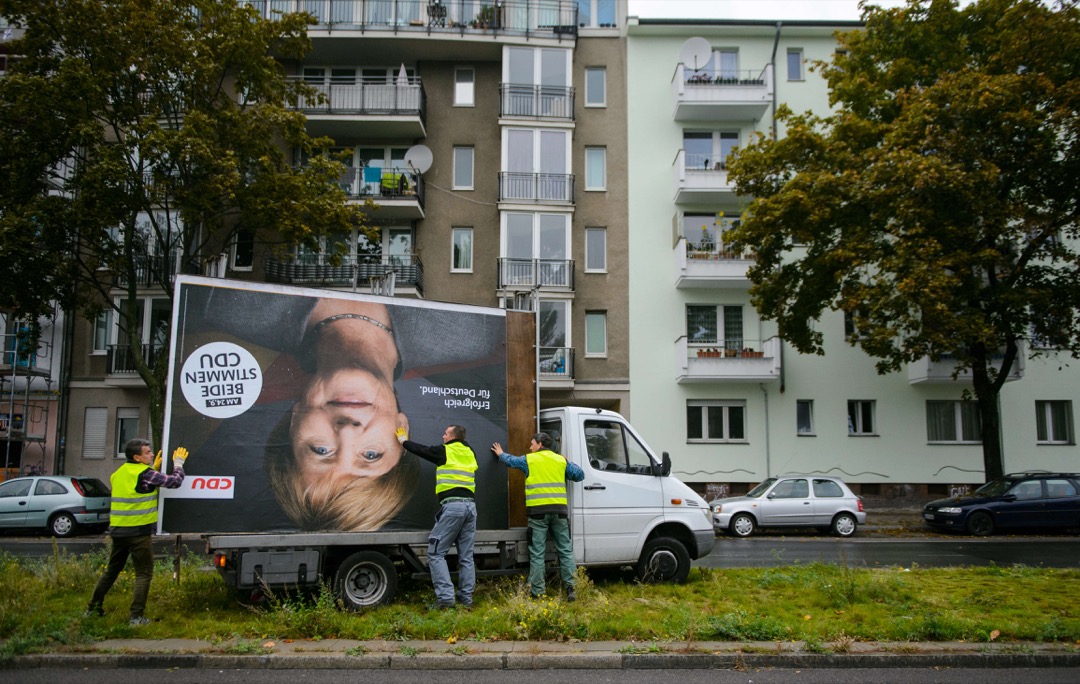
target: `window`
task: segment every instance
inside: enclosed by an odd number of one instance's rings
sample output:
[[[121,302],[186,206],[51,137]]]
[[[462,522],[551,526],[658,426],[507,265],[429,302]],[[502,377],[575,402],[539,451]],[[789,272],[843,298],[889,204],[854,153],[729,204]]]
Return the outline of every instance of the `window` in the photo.
[[[239,229],[234,240],[232,250],[232,269],[240,271],[248,271],[252,270],[254,261],[254,242],[255,240],[254,231],[250,229]]]
[[[108,413],[108,408],[89,407],[84,410],[83,446],[82,458],[87,459],[104,459],[106,448],[106,429]]]
[[[687,305],[687,336],[690,344],[716,346],[732,350],[744,349],[742,305]]]
[[[578,12],[578,22],[580,27],[598,27],[611,28],[616,27],[616,0],[577,0]]]
[[[778,482],[768,495],[770,499],[803,499],[809,497],[809,486],[806,479],[791,479]]]
[[[585,327],[585,352],[586,356],[607,356],[606,331],[606,312],[600,311],[593,311],[591,312],[586,312]]]
[[[787,51],[787,81],[800,81],[804,80],[803,71],[803,50],[800,48],[789,48]]]
[[[93,353],[98,354],[106,353],[110,340],[111,333],[113,326],[113,319],[114,313],[112,309],[107,309],[100,314],[95,321],[93,344]]]
[[[453,188],[457,190],[473,190],[474,175],[474,165],[473,160],[474,150],[472,146],[466,147],[454,147],[454,167]]]
[[[814,435],[813,408],[813,400],[797,400],[796,405],[797,434],[801,436],[808,435]]]
[[[743,258],[741,253],[732,249],[725,234],[740,225],[741,219],[737,216],[727,218],[722,211],[712,214],[685,213],[681,217],[682,234],[686,241],[687,254],[690,259],[713,259],[717,258],[730,259]]]
[[[840,486],[834,480],[820,479],[813,479],[812,484],[815,497],[820,498],[839,498],[844,496],[844,493]]]
[[[585,149],[585,190],[606,190],[606,148],[600,147],[589,147]]]
[[[1072,402],[1063,400],[1036,401],[1037,444],[1074,444],[1072,409]]]
[[[683,135],[683,146],[685,154],[685,168],[689,171],[715,171],[726,170],[726,159],[734,151],[738,149],[739,139],[739,133],[735,131],[685,131]]]
[[[475,106],[474,86],[475,84],[475,73],[473,68],[460,67],[455,70],[454,106],[470,107]]]
[[[606,107],[606,68],[601,67],[585,68],[585,107]]]
[[[849,435],[875,435],[875,401],[871,400],[848,400],[848,431]]]
[[[589,227],[585,229],[585,272],[606,272],[606,228],[600,227]]]
[[[572,265],[569,261],[570,245],[569,218],[568,214],[507,212],[504,216],[504,233],[502,243],[502,263],[501,282],[505,285],[530,286],[569,287],[572,282]]]
[[[454,227],[452,230],[452,249],[451,272],[471,272],[473,260],[473,229],[470,227]]]
[[[568,342],[571,338],[569,304],[568,300],[540,300],[537,324],[539,328],[539,361],[540,371],[545,374],[569,377],[573,377],[571,351]]]
[[[139,408],[118,408],[116,415],[116,456],[119,458],[125,458],[124,447],[127,442],[139,436]]]
[[[687,404],[687,442],[739,442],[746,441],[745,416],[745,401],[711,401],[689,400]]]
[[[981,425],[976,402],[970,401],[943,400],[927,400],[926,405],[927,433],[929,443],[956,443],[977,444],[981,442]]]
[[[51,480],[40,479],[35,486],[35,495],[61,495],[69,493],[67,489],[63,484]]]
[[[566,118],[572,116],[571,83],[571,50],[563,48],[540,48],[509,46],[505,48],[503,70],[503,94],[501,113],[507,116],[533,116]]]
[[[500,195],[501,200],[524,200],[544,202],[569,202],[573,200],[573,187],[570,162],[571,154],[571,134],[565,130],[509,128],[504,131],[504,155],[501,166],[506,171],[501,174]]]
[[[584,424],[585,441],[590,464],[593,469],[646,475],[653,475],[653,461],[644,446],[629,430],[626,426],[618,422],[602,420],[586,420]]]

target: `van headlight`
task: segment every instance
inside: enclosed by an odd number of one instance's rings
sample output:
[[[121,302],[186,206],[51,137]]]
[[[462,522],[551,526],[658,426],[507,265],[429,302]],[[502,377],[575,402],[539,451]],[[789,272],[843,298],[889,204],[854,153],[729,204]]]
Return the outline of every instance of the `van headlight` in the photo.
[[[701,510],[709,524],[712,524],[712,511],[707,507]]]

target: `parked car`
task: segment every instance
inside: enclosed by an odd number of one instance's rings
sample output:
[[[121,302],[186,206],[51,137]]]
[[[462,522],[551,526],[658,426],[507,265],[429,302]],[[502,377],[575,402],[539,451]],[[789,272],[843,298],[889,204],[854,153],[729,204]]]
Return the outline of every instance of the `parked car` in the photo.
[[[714,500],[711,504],[715,529],[740,537],[749,537],[758,527],[817,527],[843,537],[852,536],[859,526],[867,521],[861,498],[855,495],[841,479],[829,476],[792,474],[768,478],[745,495]]]
[[[1025,472],[1011,474],[988,482],[969,494],[930,502],[923,507],[923,518],[926,524],[935,529],[960,531],[979,536],[991,535],[996,529],[1019,528],[1080,527],[1080,475],[1072,473]]]
[[[71,476],[32,476],[15,478],[0,484],[0,529],[27,528],[41,528],[58,537],[72,536],[83,527],[103,529],[109,524],[111,495],[109,488],[98,478]]]

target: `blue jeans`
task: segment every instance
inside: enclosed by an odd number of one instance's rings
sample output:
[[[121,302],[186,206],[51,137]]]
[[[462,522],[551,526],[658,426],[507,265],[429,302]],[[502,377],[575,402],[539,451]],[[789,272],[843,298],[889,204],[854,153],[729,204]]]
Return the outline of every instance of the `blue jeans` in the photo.
[[[553,537],[556,554],[559,562],[561,577],[565,587],[569,590],[574,587],[576,569],[573,552],[568,519],[555,513],[549,513],[538,515],[529,515],[528,524],[530,532],[529,545],[530,564],[529,579],[531,593],[535,596],[543,595],[545,591],[545,564],[546,544],[549,528]]]
[[[428,562],[437,603],[441,605],[453,605],[455,601],[455,591],[446,561],[446,556],[452,545],[456,544],[458,556],[458,578],[459,586],[456,596],[457,602],[471,607],[475,585],[474,544],[476,532],[476,506],[474,501],[459,500],[444,503],[436,516],[436,523],[429,536]]]

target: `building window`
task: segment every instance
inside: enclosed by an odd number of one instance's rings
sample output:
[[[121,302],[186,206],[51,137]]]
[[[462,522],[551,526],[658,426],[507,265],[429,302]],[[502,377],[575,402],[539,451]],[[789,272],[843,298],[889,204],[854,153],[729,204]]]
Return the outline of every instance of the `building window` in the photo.
[[[452,229],[452,257],[451,272],[472,272],[473,258],[473,229],[470,227],[456,227]]]
[[[717,347],[727,350],[741,350],[746,346],[743,334],[743,314],[741,305],[718,306],[714,305],[687,305],[687,333],[688,341],[691,345]]]
[[[1037,444],[1075,444],[1073,428],[1072,402],[1065,400],[1046,400],[1036,402]]]
[[[132,439],[139,437],[139,408],[117,408],[116,419],[116,456],[119,458],[125,458],[124,446]]]
[[[875,414],[875,400],[848,400],[848,431],[849,435],[872,435],[876,434]]]
[[[685,154],[685,168],[689,171],[717,171],[726,170],[726,160],[731,153],[738,149],[739,143],[739,133],[735,131],[684,131],[683,138],[683,146]]]
[[[254,231],[250,229],[242,229],[237,232],[233,243],[232,256],[232,269],[240,271],[248,271],[252,270],[254,261],[254,245],[255,241]]]
[[[518,200],[565,203],[573,201],[573,176],[571,172],[571,135],[565,130],[508,128],[503,132],[504,151],[502,180],[500,186],[500,199],[504,201]]]
[[[606,331],[606,312],[600,311],[593,311],[591,312],[586,312],[585,341],[585,352],[586,356],[594,356],[601,357],[607,355]]]
[[[585,68],[585,107],[606,107],[606,68],[601,67]]]
[[[595,27],[612,28],[616,27],[616,0],[577,0],[578,12],[578,22],[580,27]]]
[[[687,442],[746,442],[745,415],[745,401],[712,401],[690,400],[687,404]]]
[[[977,404],[972,401],[946,400],[927,400],[926,405],[927,436],[930,443],[953,443],[976,444],[981,443],[981,425]]]
[[[800,48],[789,48],[787,51],[787,81],[800,81],[804,80],[803,69],[803,50]]]
[[[112,309],[106,309],[96,318],[95,322],[93,344],[93,354],[102,354],[106,353],[110,340],[113,324],[113,319],[114,313]]]
[[[470,107],[475,106],[475,73],[473,68],[459,67],[455,71],[454,106]]]
[[[572,281],[572,264],[570,260],[570,226],[568,214],[506,212],[503,216],[503,232],[500,282],[505,285],[524,287],[539,285],[563,288],[571,287]]]
[[[813,436],[815,433],[814,429],[813,400],[797,400],[796,405],[797,434],[801,436]]]
[[[600,227],[590,227],[585,229],[585,272],[606,272],[606,228]]]
[[[606,148],[600,147],[591,147],[585,149],[585,190],[606,190]]]
[[[89,407],[84,410],[83,445],[82,458],[87,459],[104,459],[106,450],[106,436],[108,409],[99,407]]]
[[[466,147],[454,147],[454,167],[453,188],[456,190],[472,190],[474,179],[474,164],[473,160],[474,152],[474,148],[470,146]]]

